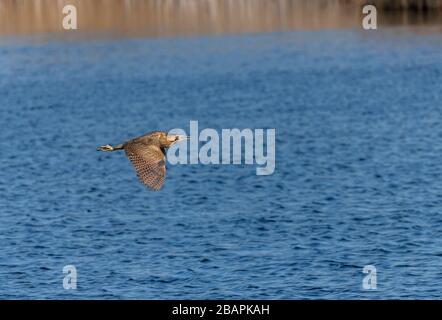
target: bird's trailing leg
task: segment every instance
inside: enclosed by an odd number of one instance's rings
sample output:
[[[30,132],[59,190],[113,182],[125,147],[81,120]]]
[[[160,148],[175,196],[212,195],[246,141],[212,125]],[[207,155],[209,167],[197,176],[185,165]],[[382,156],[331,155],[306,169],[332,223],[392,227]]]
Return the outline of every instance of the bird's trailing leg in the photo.
[[[123,149],[123,145],[121,144],[114,146],[112,146],[108,144],[109,145],[104,145],[97,148],[97,151],[101,151],[108,152],[112,151],[121,150]]]

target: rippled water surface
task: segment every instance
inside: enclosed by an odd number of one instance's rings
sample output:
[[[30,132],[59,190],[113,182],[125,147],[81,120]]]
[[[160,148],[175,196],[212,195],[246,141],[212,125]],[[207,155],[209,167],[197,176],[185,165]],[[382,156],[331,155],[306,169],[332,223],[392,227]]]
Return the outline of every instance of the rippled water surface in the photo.
[[[344,30],[203,37],[62,42],[8,37],[0,44],[0,142],[1,158],[0,185],[0,298],[93,298],[153,299],[180,298],[204,299],[213,298],[321,298],[325,299],[358,298],[441,298],[442,257],[441,118],[442,36],[410,33],[406,31],[365,32]],[[97,153],[96,146],[108,143],[117,143],[155,129],[188,128],[190,120],[198,120],[201,128],[276,128],[276,170],[272,176],[255,176],[255,166],[169,165],[165,187],[159,192],[148,192],[137,180],[128,160],[120,153]],[[78,290],[63,290],[63,266],[74,263],[78,272]],[[362,290],[363,267],[369,263],[376,266],[378,290]]]

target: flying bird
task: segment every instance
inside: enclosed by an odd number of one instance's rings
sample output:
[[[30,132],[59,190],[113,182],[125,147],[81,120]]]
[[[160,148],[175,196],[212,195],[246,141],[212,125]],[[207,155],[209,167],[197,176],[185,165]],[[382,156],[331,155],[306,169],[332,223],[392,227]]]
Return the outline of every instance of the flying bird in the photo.
[[[98,151],[110,152],[114,151],[123,150],[133,166],[140,181],[146,186],[154,190],[159,190],[164,183],[166,171],[165,163],[166,157],[166,149],[173,145],[176,142],[188,139],[188,137],[180,135],[169,135],[165,132],[161,131],[154,131],[115,146],[109,145],[104,145],[97,148]]]

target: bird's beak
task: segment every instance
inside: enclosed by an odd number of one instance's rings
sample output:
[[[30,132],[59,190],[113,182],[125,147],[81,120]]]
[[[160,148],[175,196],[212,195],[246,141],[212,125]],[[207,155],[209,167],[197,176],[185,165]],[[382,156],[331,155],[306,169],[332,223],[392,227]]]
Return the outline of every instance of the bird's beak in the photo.
[[[176,141],[181,141],[190,139],[190,137],[182,135],[178,135],[177,138],[178,136],[178,140]]]
[[[184,135],[169,135],[167,138],[168,141],[172,143],[173,143],[186,140],[190,138]]]

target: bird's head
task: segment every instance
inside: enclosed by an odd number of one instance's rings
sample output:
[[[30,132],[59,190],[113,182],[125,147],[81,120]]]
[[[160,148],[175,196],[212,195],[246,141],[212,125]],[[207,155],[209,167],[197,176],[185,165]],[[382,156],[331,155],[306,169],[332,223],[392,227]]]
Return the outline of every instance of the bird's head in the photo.
[[[169,147],[173,145],[173,144],[177,142],[182,141],[189,139],[190,138],[184,135],[170,134],[166,135],[165,138],[164,145],[167,147]]]

